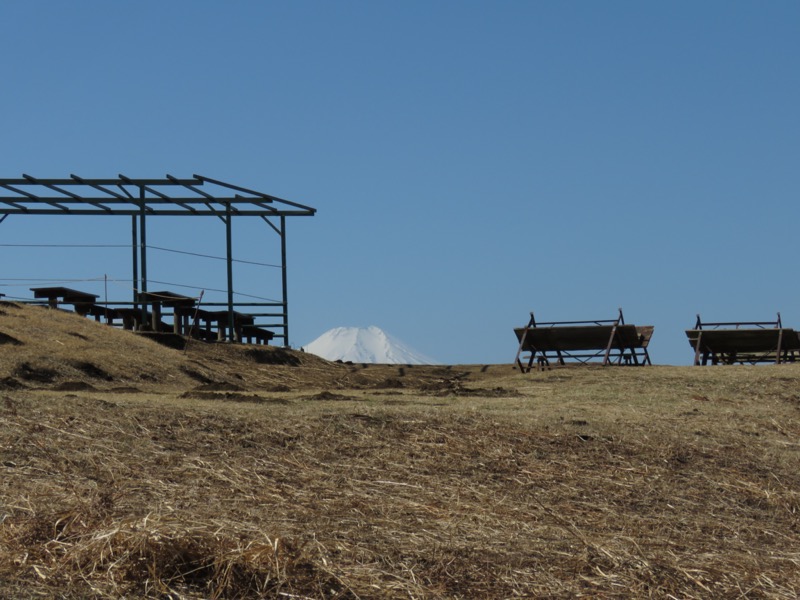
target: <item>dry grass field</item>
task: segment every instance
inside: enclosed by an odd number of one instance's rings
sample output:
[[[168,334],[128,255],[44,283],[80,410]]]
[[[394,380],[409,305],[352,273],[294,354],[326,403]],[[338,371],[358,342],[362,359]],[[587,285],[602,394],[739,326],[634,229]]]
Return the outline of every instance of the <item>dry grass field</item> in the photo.
[[[171,348],[132,333],[114,330],[69,313],[0,303],[0,598],[405,598],[797,598],[800,594],[800,366],[729,367],[565,368],[523,375],[509,365],[414,367],[339,364],[280,349],[192,343],[186,349]],[[516,350],[509,330],[509,357]]]

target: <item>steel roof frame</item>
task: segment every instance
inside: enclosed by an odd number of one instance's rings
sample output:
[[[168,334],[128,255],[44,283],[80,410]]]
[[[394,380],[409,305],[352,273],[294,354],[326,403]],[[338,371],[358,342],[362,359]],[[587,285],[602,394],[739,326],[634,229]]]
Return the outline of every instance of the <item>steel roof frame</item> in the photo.
[[[317,211],[312,207],[236,185],[196,174],[189,178],[181,179],[168,174],[163,178],[131,178],[121,174],[114,178],[86,179],[73,174],[68,178],[37,178],[23,173],[22,178],[0,178],[0,224],[10,215],[131,216],[132,234],[134,304],[139,304],[138,294],[147,292],[147,261],[146,222],[148,216],[216,216],[224,222],[226,231],[227,284],[229,331],[232,337],[234,316],[232,258],[232,217],[260,217],[281,237],[282,299],[280,303],[282,323],[274,326],[284,329],[274,337],[283,339],[285,347],[289,345],[286,257],[286,216],[313,216]]]

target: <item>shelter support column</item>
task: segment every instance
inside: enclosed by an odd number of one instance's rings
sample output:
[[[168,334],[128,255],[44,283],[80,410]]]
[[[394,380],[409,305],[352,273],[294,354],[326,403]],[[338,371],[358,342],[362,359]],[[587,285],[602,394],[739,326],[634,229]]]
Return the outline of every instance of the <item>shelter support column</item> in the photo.
[[[138,267],[139,262],[138,255],[138,237],[137,218],[135,215],[131,217],[132,225],[131,233],[132,247],[132,273],[133,303],[135,309],[138,304],[138,276],[139,278]]]
[[[288,295],[287,272],[287,257],[286,234],[286,220],[285,216],[281,216],[280,222],[281,253],[282,299],[284,339],[284,347],[290,347],[289,336],[288,313]]]
[[[139,294],[144,294],[148,291],[147,280],[147,253],[146,230],[146,215],[145,190],[143,186],[140,189],[140,245],[139,249],[141,269],[141,281],[139,287]],[[142,303],[142,313],[141,318],[142,328],[146,330],[147,316],[147,307],[146,303]]]
[[[226,230],[226,251],[227,273],[227,292],[228,314],[228,341],[237,341],[234,315],[233,298],[232,236],[232,215],[230,203],[226,203],[226,216],[225,220]]]

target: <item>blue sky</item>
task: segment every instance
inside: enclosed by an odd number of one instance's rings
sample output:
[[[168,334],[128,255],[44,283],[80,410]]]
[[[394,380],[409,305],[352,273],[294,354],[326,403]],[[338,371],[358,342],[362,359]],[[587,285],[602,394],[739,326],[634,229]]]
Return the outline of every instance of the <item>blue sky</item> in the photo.
[[[292,346],[305,344],[332,327],[375,325],[444,363],[510,363],[517,349],[512,327],[525,324],[532,309],[540,320],[612,318],[621,305],[628,322],[657,326],[650,352],[655,363],[687,364],[694,358],[683,333],[699,313],[707,320],[767,320],[781,310],[784,325],[800,328],[800,279],[796,275],[800,172],[800,5],[796,2],[517,2],[359,2],[43,1],[1,3],[0,177],[130,176],[143,177],[206,175],[314,206],[318,215],[289,221],[289,292]],[[39,249],[3,247],[1,276],[6,294],[28,296],[27,288],[8,286],[16,278],[111,278],[123,298],[131,261],[129,249]],[[10,217],[0,225],[0,244],[129,243],[128,219]],[[150,257],[150,278],[212,289],[225,286],[224,263],[154,251]],[[221,223],[166,220],[147,232],[152,245],[224,255]],[[267,262],[276,260],[276,237],[262,224],[235,224],[236,258]],[[236,266],[236,291],[270,298],[281,293],[274,268]]]

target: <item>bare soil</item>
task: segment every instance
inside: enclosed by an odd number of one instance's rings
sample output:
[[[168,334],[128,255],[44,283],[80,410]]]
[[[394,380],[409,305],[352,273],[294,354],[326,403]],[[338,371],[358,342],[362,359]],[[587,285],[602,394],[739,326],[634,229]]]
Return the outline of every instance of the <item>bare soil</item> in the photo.
[[[749,367],[567,368],[523,375],[509,365],[401,366],[332,363],[307,354],[276,348],[193,342],[181,350],[64,312],[0,302],[0,598],[630,598],[798,598],[800,590],[800,365]]]

